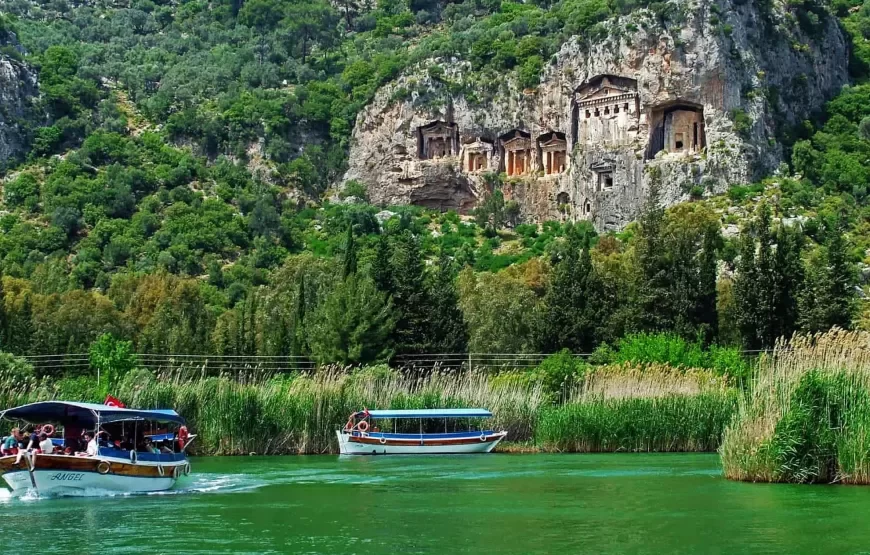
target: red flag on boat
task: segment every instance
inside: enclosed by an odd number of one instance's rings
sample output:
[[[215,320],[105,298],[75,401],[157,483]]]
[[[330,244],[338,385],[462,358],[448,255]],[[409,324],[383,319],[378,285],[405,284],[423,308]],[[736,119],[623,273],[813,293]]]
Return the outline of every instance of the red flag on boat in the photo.
[[[125,408],[125,404],[118,399],[108,394],[104,402],[105,405],[120,408]]]

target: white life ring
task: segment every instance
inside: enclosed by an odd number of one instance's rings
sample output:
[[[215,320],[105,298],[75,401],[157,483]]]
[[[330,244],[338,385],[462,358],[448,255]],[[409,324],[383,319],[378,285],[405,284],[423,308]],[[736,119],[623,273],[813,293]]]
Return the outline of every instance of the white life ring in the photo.
[[[177,480],[182,473],[182,465],[177,465],[173,467],[172,474],[173,479]]]
[[[360,432],[365,433],[369,429],[369,425],[367,421],[361,421],[357,426],[357,428]]]
[[[108,473],[111,467],[110,463],[107,461],[100,461],[98,464],[96,469],[98,473],[104,475]]]
[[[386,438],[382,436],[381,436],[379,440],[380,444],[382,444],[382,445],[386,443]]]
[[[164,467],[162,465],[158,465],[157,467],[159,475],[162,477],[166,476],[165,475]]]
[[[189,475],[191,470],[191,466],[189,462],[186,462],[183,468],[184,477]]]
[[[485,442],[487,438],[486,434],[482,432],[480,436],[480,440],[481,442]]]
[[[130,459],[131,463],[136,464],[138,459],[136,450],[131,448],[130,453]]]

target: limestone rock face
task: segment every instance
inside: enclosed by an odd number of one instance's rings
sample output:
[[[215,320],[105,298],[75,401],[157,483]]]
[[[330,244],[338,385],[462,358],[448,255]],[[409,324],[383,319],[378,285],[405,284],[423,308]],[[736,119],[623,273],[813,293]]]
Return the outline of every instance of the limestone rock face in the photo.
[[[599,229],[616,229],[633,220],[654,187],[660,203],[668,205],[688,199],[691,192],[720,193],[733,184],[749,182],[774,171],[782,161],[782,150],[776,138],[777,130],[802,121],[848,83],[848,50],[845,37],[834,16],[823,19],[823,29],[810,37],[800,31],[780,6],[762,15],[755,3],[741,0],[672,0],[685,15],[684,23],[667,29],[649,11],[641,10],[608,23],[609,37],[592,43],[575,37],[563,45],[534,91],[522,91],[508,80],[491,100],[483,102],[452,92],[419,66],[380,90],[371,104],[359,114],[352,136],[349,167],[343,179],[367,183],[372,201],[381,204],[413,203],[435,208],[469,211],[493,186],[501,186],[506,198],[517,200],[527,221],[591,219]],[[445,70],[443,79],[461,83],[471,70],[466,62],[436,60]],[[401,91],[429,89],[425,96]]]
[[[32,117],[33,100],[38,96],[36,74],[25,65],[4,55],[0,54],[0,166],[4,165],[7,161],[21,154],[25,146],[22,125],[24,121]]]

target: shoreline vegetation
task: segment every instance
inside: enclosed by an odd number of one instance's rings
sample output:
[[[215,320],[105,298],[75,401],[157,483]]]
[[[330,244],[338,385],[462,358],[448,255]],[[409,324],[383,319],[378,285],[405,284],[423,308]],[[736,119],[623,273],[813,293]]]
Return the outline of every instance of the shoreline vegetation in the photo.
[[[870,333],[834,330],[824,334],[794,337],[791,341],[780,341],[770,356],[760,359],[752,387],[739,398],[734,418],[725,431],[720,452],[726,477],[736,480],[770,482],[870,484]]]
[[[565,351],[550,356],[533,369],[515,370],[392,369],[385,365],[359,367],[325,366],[311,373],[214,375],[179,369],[153,373],[115,355],[124,342],[116,343],[99,357],[114,365],[132,367],[123,374],[105,366],[100,384],[93,377],[41,378],[26,375],[27,369],[12,363],[21,360],[10,356],[0,374],[0,406],[8,407],[46,399],[101,401],[109,392],[131,406],[174,409],[185,416],[199,435],[195,453],[200,455],[289,454],[338,453],[334,432],[342,426],[350,413],[365,408],[486,407],[495,416],[483,425],[508,432],[509,441],[500,451],[523,452],[714,451],[736,403],[735,375],[745,375],[748,365],[732,350],[703,350],[674,336],[637,334],[625,339],[618,348],[599,350],[589,363]],[[689,364],[705,364],[710,368],[692,368]]]
[[[210,375],[179,369],[157,373],[137,367],[117,375],[109,371],[102,382],[83,376],[56,379],[27,375],[26,362],[7,354],[0,357],[0,405],[7,407],[48,399],[98,401],[109,391],[132,406],[175,409],[187,418],[200,437],[194,455],[336,454],[335,434],[351,412],[364,408],[486,407],[494,413],[485,426],[509,431],[509,440],[496,451],[506,453],[663,452],[719,452],[727,479],[770,482],[870,484],[870,333],[835,329],[823,334],[798,335],[778,342],[774,350],[760,356],[752,365],[730,351],[699,350],[669,335],[633,335],[614,349],[599,351],[588,362],[566,352],[553,354],[531,370],[394,369],[384,365],[353,367],[330,365],[309,373],[276,374]],[[684,363],[688,361],[709,367],[696,369]]]

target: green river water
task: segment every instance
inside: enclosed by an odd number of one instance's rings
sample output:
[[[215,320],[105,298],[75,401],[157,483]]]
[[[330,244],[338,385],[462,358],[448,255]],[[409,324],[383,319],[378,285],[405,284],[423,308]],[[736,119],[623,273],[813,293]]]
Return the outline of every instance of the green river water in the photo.
[[[870,487],[806,486],[733,483],[722,478],[717,456],[672,454],[542,455],[491,455],[476,456],[341,458],[337,457],[203,458],[193,460],[194,473],[171,492],[150,495],[50,498],[0,496],[0,536],[4,553],[341,553],[369,554],[452,553],[524,554],[529,553],[870,553]]]

